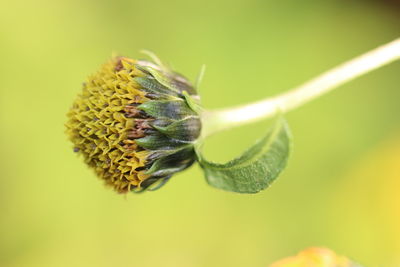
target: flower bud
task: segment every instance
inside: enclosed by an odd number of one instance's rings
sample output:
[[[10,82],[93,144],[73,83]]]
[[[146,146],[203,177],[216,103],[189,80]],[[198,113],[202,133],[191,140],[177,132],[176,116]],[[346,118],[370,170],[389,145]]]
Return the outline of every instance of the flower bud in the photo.
[[[200,134],[201,126],[199,115],[192,109],[188,99],[198,99],[197,95],[192,85],[182,76],[150,61],[134,60],[123,57],[117,57],[102,66],[98,72],[88,78],[87,82],[83,86],[83,90],[78,96],[68,114],[67,133],[74,146],[74,151],[82,155],[85,161],[107,185],[112,186],[117,192],[124,193],[131,191],[138,192],[148,189],[153,189],[164,184],[173,174],[187,168],[193,164],[195,160],[194,144]]]

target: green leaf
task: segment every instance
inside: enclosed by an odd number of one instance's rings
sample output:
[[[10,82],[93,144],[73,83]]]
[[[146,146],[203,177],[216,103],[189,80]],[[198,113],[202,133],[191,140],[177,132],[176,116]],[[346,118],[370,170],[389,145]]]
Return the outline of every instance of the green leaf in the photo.
[[[268,187],[278,176],[285,167],[288,159],[290,146],[290,133],[286,122],[283,118],[278,120],[267,135],[246,151],[239,157],[224,164],[213,163],[206,160],[199,154],[199,162],[204,171],[207,181],[210,185],[223,190],[241,193],[256,193]]]

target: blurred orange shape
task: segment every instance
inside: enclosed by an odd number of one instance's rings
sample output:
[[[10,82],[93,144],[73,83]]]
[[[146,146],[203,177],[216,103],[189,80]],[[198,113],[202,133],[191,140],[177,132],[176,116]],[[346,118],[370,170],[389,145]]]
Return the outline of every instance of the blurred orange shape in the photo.
[[[357,267],[352,262],[345,257],[337,255],[336,253],[328,249],[324,248],[318,248],[309,248],[299,253],[295,256],[286,258],[272,264],[270,267]]]

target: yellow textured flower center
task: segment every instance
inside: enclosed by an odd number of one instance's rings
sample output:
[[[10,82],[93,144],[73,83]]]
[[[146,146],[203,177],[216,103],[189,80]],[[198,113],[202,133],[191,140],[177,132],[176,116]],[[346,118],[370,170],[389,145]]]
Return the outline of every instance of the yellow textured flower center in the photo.
[[[107,185],[113,186],[115,190],[122,193],[130,191],[132,186],[139,187],[141,183],[149,177],[143,171],[149,151],[139,148],[134,139],[145,134],[140,130],[135,131],[135,125],[144,121],[137,118],[138,112],[135,108],[138,104],[148,101],[140,87],[132,78],[145,75],[134,66],[135,61],[127,58],[115,58],[103,65],[97,73],[89,77],[83,87],[83,91],[77,98],[68,114],[67,133],[70,139],[74,144],[74,150],[83,155],[87,164],[94,169],[100,178],[104,179]]]

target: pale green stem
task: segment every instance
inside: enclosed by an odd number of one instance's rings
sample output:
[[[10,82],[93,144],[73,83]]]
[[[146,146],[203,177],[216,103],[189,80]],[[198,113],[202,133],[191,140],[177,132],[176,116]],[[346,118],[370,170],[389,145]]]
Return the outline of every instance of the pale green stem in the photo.
[[[400,38],[366,53],[339,66],[330,70],[300,86],[280,95],[245,105],[236,107],[214,110],[205,110],[202,114],[202,121],[203,125],[202,136],[206,137],[220,131],[272,117],[278,112],[287,112],[300,106],[332,90],[337,87],[362,75],[396,60],[400,59]]]

